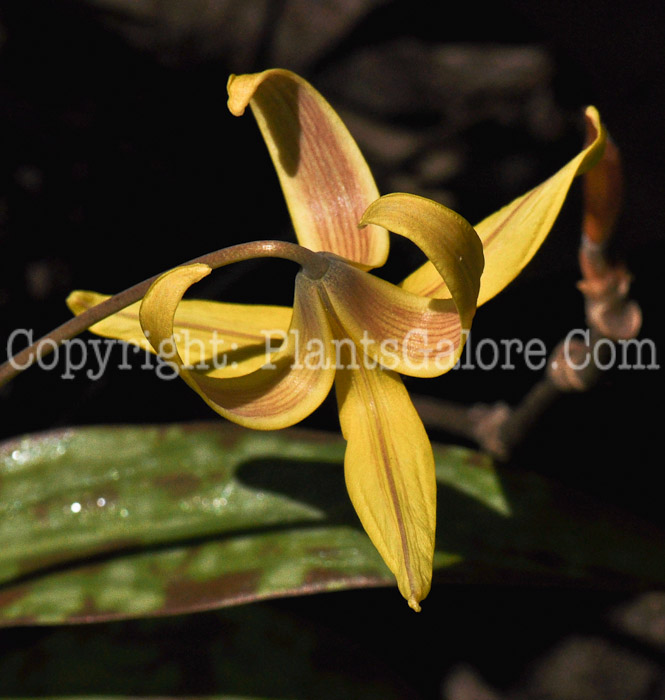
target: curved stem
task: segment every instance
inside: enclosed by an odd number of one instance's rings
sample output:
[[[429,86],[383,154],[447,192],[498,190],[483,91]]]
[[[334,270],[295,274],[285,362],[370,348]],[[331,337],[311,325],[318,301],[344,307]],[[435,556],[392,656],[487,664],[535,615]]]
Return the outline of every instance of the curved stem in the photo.
[[[65,341],[75,337],[100,321],[118,312],[143,298],[152,284],[161,275],[155,275],[119,293],[78,315],[48,333],[31,345],[15,355],[0,366],[0,387],[39,360],[47,356]],[[293,261],[300,265],[307,276],[316,279],[324,275],[328,267],[328,262],[326,258],[298,245],[283,241],[256,241],[220,249],[196,258],[184,264],[205,264],[215,269],[237,262],[264,257],[277,257]]]

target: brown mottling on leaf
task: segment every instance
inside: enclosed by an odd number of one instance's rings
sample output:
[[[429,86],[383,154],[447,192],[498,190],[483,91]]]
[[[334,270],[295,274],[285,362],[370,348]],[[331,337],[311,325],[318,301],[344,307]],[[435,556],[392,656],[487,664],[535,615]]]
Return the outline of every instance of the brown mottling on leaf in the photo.
[[[201,431],[208,432],[213,428],[219,445],[229,448],[236,448],[239,442],[247,438],[247,434],[246,430],[237,425],[230,423],[218,420],[214,422],[201,423],[200,426]]]
[[[0,610],[4,609],[16,601],[19,600],[27,594],[27,590],[19,585],[18,587],[13,587],[0,591]]]
[[[198,581],[181,579],[173,581],[166,587],[166,601],[159,614],[174,614],[212,609],[255,600],[259,597],[258,590],[262,572],[258,570],[250,570],[225,574],[216,578],[206,581]]]
[[[201,484],[201,478],[185,473],[172,473],[159,476],[154,479],[154,484],[168,492],[171,495],[179,497],[193,493],[197,491]]]
[[[259,570],[232,573],[204,582],[179,580],[170,584],[167,588],[166,603],[155,615],[169,615],[214,609],[278,597],[308,595],[348,586],[355,588],[378,587],[389,585],[394,581],[389,573],[384,577],[377,575],[353,575],[333,569],[319,568],[310,569],[306,578],[301,585],[283,589],[273,588],[269,591],[261,591],[260,586],[261,574]]]
[[[42,501],[34,504],[31,508],[32,514],[37,521],[38,522],[43,525],[49,525],[50,515],[51,509],[48,503]]]
[[[31,556],[23,560],[18,562],[20,568],[18,576],[22,577],[26,575],[31,574],[36,571],[47,569],[61,564],[66,561],[71,553],[67,552],[47,554],[36,556]]]
[[[47,570],[57,566],[75,564],[79,559],[82,565],[87,557],[103,556],[105,554],[134,548],[141,543],[139,539],[125,538],[119,538],[103,543],[99,543],[88,550],[83,550],[74,552],[65,550],[47,555],[31,556],[19,562],[20,569],[19,577]]]
[[[33,625],[39,622],[38,618],[33,615],[20,615],[9,618],[4,616],[4,610],[30,593],[30,588],[25,586],[16,586],[0,591],[0,628],[8,626],[14,626]]]

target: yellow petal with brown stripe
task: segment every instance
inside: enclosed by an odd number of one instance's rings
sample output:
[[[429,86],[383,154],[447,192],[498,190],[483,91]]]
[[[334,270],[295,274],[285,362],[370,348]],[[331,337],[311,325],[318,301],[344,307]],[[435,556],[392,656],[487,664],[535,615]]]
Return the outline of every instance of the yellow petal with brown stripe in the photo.
[[[411,194],[393,193],[382,197],[371,204],[361,220],[361,224],[374,223],[411,240],[425,253],[442,281],[444,281],[458,310],[462,327],[468,331],[475,313],[477,300],[484,263],[483,246],[475,230],[462,216],[442,205],[429,199]]]
[[[369,360],[362,357],[362,351],[384,367],[409,376],[430,377],[441,375],[453,367],[461,354],[466,334],[463,333],[458,310],[452,300],[429,299],[412,294],[388,282],[332,257],[328,271],[321,279],[322,297],[330,316],[340,328],[334,331],[342,337],[349,337],[361,352],[356,363]]]
[[[504,289],[519,273],[533,257],[549,233],[559,213],[574,178],[590,169],[602,156],[606,140],[606,133],[596,109],[590,106],[586,111],[586,118],[594,137],[591,143],[559,171],[547,180],[482,221],[475,228],[483,244],[485,259],[485,269],[481,279],[478,305],[483,304]],[[437,298],[450,298],[451,294],[433,264],[427,262],[403,281],[402,286],[411,292]]]
[[[379,196],[372,174],[357,145],[338,115],[326,101],[307,81],[288,71],[275,69],[256,74],[231,76],[228,82],[229,109],[236,116],[242,115],[249,103],[257,121],[275,166],[300,244],[315,251],[329,251],[367,267],[377,267],[384,263],[388,255],[389,241],[387,231],[373,225],[361,233],[358,229],[358,223],[367,206]]]
[[[292,308],[278,306],[239,304],[192,300],[182,300],[177,309],[174,322],[174,334],[180,354],[185,365],[210,366],[212,376],[240,376],[259,368],[265,360],[266,345],[271,339],[279,341],[290,325],[292,314]],[[154,353],[154,349],[145,336],[139,322],[140,301],[90,327],[90,331],[100,336],[120,340]],[[111,297],[94,292],[78,290],[71,293],[67,299],[67,305],[74,314],[78,315]]]
[[[217,413],[243,426],[264,430],[278,429],[290,426],[302,420],[317,408],[329,392],[333,382],[335,370],[331,355],[332,338],[323,307],[319,298],[316,283],[301,274],[297,275],[292,324],[280,349],[266,358],[263,367],[243,376],[228,378],[215,377],[203,372],[186,368],[174,342],[173,333],[174,315],[183,295],[190,286],[209,274],[210,268],[205,265],[195,264],[177,268],[159,277],[153,284],[143,300],[140,310],[140,321],[146,335],[160,356],[178,367],[181,376],[203,399]]]
[[[413,406],[399,376],[393,372],[381,369],[365,370],[362,365],[358,370],[341,370],[337,375],[336,388],[342,432],[348,443],[345,456],[345,475],[348,492],[364,528],[391,571],[395,574],[400,591],[414,610],[420,610],[420,602],[430,590],[436,519],[436,491],[435,468],[431,446],[422,423]]]

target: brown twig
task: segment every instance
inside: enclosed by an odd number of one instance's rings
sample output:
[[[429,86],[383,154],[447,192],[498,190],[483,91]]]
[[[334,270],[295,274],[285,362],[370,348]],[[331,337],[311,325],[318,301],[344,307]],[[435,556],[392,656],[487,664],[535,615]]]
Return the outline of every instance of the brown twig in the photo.
[[[115,295],[69,320],[47,334],[0,365],[0,387],[37,362],[48,355],[65,342],[77,336],[98,322],[118,312],[143,298],[159,275],[156,275]],[[225,248],[200,256],[183,264],[205,264],[215,269],[237,262],[264,257],[278,257],[293,261],[300,265],[308,276],[317,278],[323,275],[328,265],[326,258],[298,245],[283,241],[254,241]]]

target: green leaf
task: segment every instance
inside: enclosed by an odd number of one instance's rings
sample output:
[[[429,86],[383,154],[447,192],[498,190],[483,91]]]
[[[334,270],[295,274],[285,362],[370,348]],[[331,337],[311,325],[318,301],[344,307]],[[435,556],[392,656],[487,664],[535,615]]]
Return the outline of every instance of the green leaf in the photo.
[[[190,612],[280,596],[393,584],[394,580],[362,530],[346,494],[343,477],[344,441],[331,434],[292,430],[265,433],[249,431],[221,422],[187,426],[86,428],[29,436],[0,446],[0,625],[84,622]],[[626,515],[569,492],[533,474],[496,469],[489,458],[466,448],[434,445],[439,486],[436,565],[439,582],[566,582],[627,588],[665,583],[662,534]]]

